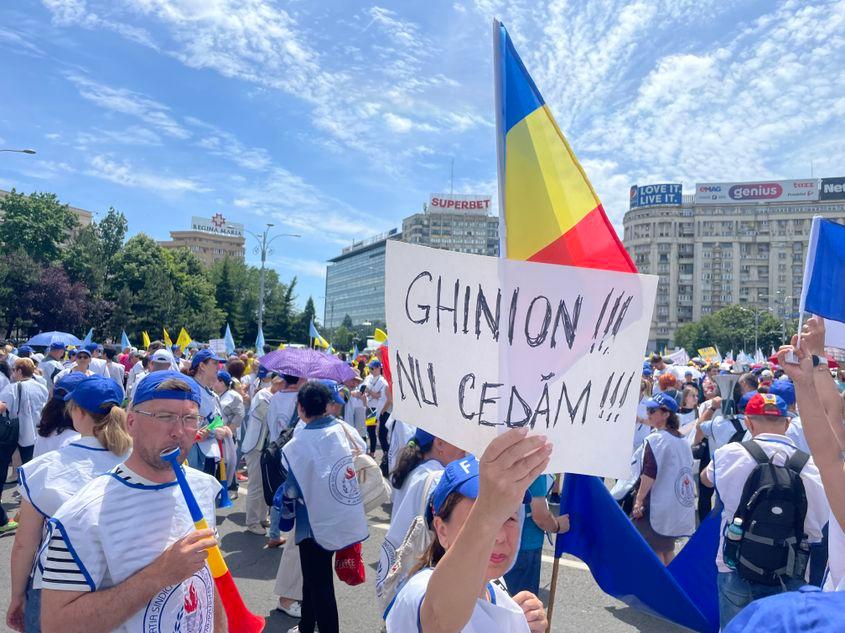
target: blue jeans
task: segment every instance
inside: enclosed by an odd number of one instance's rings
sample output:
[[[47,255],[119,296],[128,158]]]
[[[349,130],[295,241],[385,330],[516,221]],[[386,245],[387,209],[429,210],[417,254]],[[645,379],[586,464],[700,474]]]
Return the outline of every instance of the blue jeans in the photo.
[[[515,595],[522,591],[528,591],[536,595],[539,591],[541,564],[542,547],[538,549],[520,550],[513,566],[504,576],[510,595]]]
[[[270,524],[268,530],[268,534],[269,538],[278,540],[282,534],[279,525],[280,511],[272,504],[269,508],[269,520]]]
[[[750,582],[739,576],[738,572],[718,572],[719,611],[720,615],[720,625],[722,629],[746,606],[755,600],[772,595],[783,593],[783,588],[779,585],[771,586]],[[784,581],[787,591],[795,591],[806,584],[804,580],[800,579],[788,579]]]
[[[24,611],[24,630],[28,633],[40,633],[41,629],[40,622],[41,600],[41,590],[32,588],[32,580],[30,577],[26,591],[26,601]]]

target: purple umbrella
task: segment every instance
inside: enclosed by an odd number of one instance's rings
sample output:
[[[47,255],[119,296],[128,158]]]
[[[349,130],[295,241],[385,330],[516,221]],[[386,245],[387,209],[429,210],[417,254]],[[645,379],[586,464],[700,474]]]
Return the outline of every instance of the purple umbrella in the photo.
[[[332,355],[305,348],[286,348],[281,350],[275,350],[263,356],[259,361],[259,365],[270,371],[305,378],[329,379],[342,383],[352,378],[356,375],[353,369],[344,362]]]

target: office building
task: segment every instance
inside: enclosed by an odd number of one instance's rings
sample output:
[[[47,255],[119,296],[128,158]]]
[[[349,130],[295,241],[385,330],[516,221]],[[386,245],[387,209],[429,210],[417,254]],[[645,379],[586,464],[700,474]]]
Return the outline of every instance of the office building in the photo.
[[[243,235],[244,225],[229,222],[222,214],[218,213],[211,218],[192,217],[192,230],[170,231],[171,240],[158,242],[160,246],[170,249],[186,248],[197,256],[205,265],[210,266],[228,256],[243,261],[245,256],[245,240]]]
[[[487,196],[446,194],[432,194],[423,213],[414,214],[404,219],[402,225],[402,240],[409,243],[467,253],[494,256],[498,256],[499,248],[499,217],[491,215],[491,198]]]
[[[656,304],[649,340],[649,350],[672,346],[674,333],[678,327],[733,304],[769,311],[780,319],[793,318],[798,311],[807,245],[813,216],[820,215],[845,224],[845,177],[744,183],[698,183],[693,195],[684,195],[680,184],[633,186],[630,193],[631,207],[624,217],[624,244],[641,273],[651,273],[659,276]]]
[[[354,324],[385,320],[385,304],[384,297],[386,244],[388,240],[401,239],[401,233],[395,228],[387,232],[355,243],[342,249],[341,254],[329,260],[326,272],[325,300],[323,324],[330,329],[340,325],[345,315],[349,314]]]

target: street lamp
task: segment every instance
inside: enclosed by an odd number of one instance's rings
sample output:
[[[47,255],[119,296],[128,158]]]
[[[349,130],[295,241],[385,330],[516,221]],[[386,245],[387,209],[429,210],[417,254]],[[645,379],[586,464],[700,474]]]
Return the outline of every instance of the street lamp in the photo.
[[[0,152],[22,153],[25,154],[32,155],[36,154],[36,151],[31,149],[0,149]]]
[[[302,235],[284,233],[273,236],[268,241],[268,234],[270,230],[274,225],[268,222],[265,229],[260,235],[247,230],[245,231],[258,240],[259,245],[253,249],[254,254],[260,254],[261,258],[261,262],[259,284],[258,330],[263,332],[263,326],[265,275],[265,265],[267,254],[273,252],[269,247],[272,242],[280,237],[293,237],[298,238]]]

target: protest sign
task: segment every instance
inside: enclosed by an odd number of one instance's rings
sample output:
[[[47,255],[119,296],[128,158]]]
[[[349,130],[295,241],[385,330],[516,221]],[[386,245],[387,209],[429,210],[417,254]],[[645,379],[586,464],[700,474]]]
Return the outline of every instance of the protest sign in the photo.
[[[708,362],[721,362],[722,358],[718,351],[715,347],[711,346],[706,348],[701,348],[697,350],[699,357]]]
[[[228,356],[226,348],[226,343],[225,339],[209,339],[209,348],[217,355],[224,358]]]
[[[642,367],[656,291],[657,277],[627,273],[535,263],[456,253],[391,241],[386,245],[386,304],[395,418],[424,429],[478,456],[493,438],[508,427],[528,425],[534,434],[546,434],[555,445],[547,471],[614,476],[629,476],[629,464]]]

